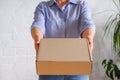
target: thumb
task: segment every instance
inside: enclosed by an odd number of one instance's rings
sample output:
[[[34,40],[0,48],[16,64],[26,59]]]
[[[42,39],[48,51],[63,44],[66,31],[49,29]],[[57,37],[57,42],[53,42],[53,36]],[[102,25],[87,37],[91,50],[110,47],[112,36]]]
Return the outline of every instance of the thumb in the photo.
[[[37,54],[38,52],[38,51],[40,43],[40,39],[36,39],[35,42],[35,48]]]
[[[36,40],[35,43],[38,44],[40,43],[40,40]]]
[[[40,43],[40,39],[36,39],[35,42],[35,44],[39,44]]]

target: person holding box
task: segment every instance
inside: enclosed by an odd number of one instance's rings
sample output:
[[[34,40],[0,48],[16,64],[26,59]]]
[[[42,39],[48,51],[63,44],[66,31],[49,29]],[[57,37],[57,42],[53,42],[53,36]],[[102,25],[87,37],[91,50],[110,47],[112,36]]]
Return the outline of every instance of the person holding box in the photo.
[[[91,12],[87,2],[84,0],[51,0],[47,1],[44,1],[40,2],[38,6],[36,8],[34,15],[34,20],[31,27],[31,33],[34,40],[35,47],[36,53],[37,56],[39,46],[40,44],[40,40],[43,38],[87,38],[89,45],[90,54],[92,54],[93,46],[93,40],[95,32],[95,26],[92,20],[91,16]],[[89,75],[67,75],[61,76],[63,75],[39,75],[39,80],[89,80]]]

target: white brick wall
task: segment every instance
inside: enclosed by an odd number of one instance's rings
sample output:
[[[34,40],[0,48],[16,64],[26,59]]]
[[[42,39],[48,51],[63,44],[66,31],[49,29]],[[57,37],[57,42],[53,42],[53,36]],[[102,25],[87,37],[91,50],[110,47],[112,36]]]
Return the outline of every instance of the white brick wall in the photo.
[[[35,64],[35,53],[33,43],[33,41],[30,34],[30,27],[33,20],[33,13],[35,9],[35,8],[40,1],[43,1],[41,0],[0,0],[0,80],[38,80],[38,76],[36,75]],[[108,48],[103,48],[104,41],[101,39],[103,34],[102,27],[104,23],[103,19],[104,19],[106,15],[101,14],[101,15],[98,14],[96,15],[97,12],[104,10],[108,8],[105,4],[110,5],[110,0],[88,0],[92,8],[93,12],[93,18],[97,27],[97,29],[95,39],[95,46],[93,56],[94,59],[93,64],[93,72],[91,76],[91,80],[108,80],[105,75],[104,72],[104,71],[101,65],[101,60],[102,62],[103,58],[107,58],[111,55],[106,53],[110,50],[109,49],[108,45],[104,46]]]
[[[39,0],[34,1],[32,0],[1,0],[0,3],[0,80],[37,80],[37,76],[35,71],[35,53],[33,45],[33,41],[30,34],[30,26],[32,22],[33,17],[33,13],[36,5],[41,1]]]

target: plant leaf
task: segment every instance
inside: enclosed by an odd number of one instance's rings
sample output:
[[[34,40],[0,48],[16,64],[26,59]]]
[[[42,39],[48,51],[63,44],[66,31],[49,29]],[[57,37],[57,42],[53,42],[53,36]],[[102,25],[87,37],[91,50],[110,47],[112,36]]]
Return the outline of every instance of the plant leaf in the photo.
[[[115,5],[119,12],[120,8],[119,5],[118,5],[116,0],[113,0],[114,5]]]
[[[109,26],[111,23],[110,19],[111,20],[113,16],[112,14],[108,19],[105,25],[105,33],[103,34],[108,34],[110,27]]]
[[[114,70],[111,70],[110,73],[110,78],[113,80],[114,80],[113,74],[114,76]]]
[[[120,70],[117,71],[118,76],[117,76],[119,80],[120,78]]]
[[[117,17],[116,16],[113,18],[114,15],[111,15],[108,19],[108,20],[105,25],[105,33],[103,34],[108,34],[110,31],[111,33],[114,28],[116,21]]]
[[[116,76],[119,80],[120,76],[120,71],[118,67],[117,66],[116,64],[114,68],[115,74],[115,78]]]
[[[111,59],[109,59],[108,62],[109,65],[113,64],[113,60]]]
[[[109,78],[110,76],[109,71],[110,70],[106,69],[106,74]]]
[[[120,48],[120,20],[119,20],[116,25],[114,30],[113,39],[113,47],[115,51],[118,51]]]
[[[106,60],[105,58],[102,62],[102,65],[106,64]]]
[[[120,51],[119,49],[118,55],[120,58]]]

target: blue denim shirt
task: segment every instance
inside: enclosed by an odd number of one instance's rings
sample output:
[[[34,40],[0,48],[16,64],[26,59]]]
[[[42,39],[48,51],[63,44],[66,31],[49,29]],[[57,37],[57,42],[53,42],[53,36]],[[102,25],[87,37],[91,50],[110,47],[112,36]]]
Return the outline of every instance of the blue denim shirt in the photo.
[[[81,37],[82,32],[87,29],[90,28],[94,30],[95,30],[95,26],[92,20],[91,16],[91,12],[89,7],[86,1],[84,0],[69,0],[69,2],[61,8],[58,5],[56,1],[57,0],[49,0],[51,1],[46,1],[40,2],[38,6],[36,8],[34,15],[34,19],[33,23],[31,27],[31,29],[35,27],[37,27],[41,29],[44,34],[44,38],[77,38]]]

